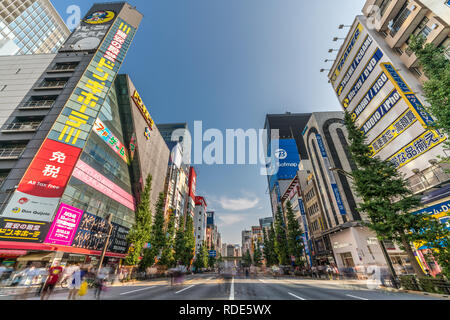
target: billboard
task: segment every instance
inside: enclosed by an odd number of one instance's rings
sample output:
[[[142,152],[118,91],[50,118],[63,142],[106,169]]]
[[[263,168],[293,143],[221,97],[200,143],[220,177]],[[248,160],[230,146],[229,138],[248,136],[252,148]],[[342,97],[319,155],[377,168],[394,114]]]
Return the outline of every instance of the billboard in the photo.
[[[130,161],[126,147],[122,143],[107,127],[98,117],[94,124],[93,130],[98,136],[102,138],[107,145],[124,161],[128,164],[130,164]]]
[[[195,167],[190,167],[189,184],[189,195],[191,199],[195,200],[196,186],[196,178],[197,180],[196,172],[194,168]]]
[[[270,177],[270,189],[272,189],[275,184],[277,180],[291,180],[296,176],[300,162],[300,158],[295,139],[279,139],[278,142],[279,148],[273,152],[273,156],[271,158],[273,167],[277,167],[274,163],[278,161],[278,172]]]
[[[51,223],[44,222],[25,220],[20,219],[0,218],[0,240],[5,241],[24,242],[28,242],[41,243],[43,242],[48,231]]]
[[[63,203],[62,203],[58,210],[57,214],[54,220],[45,240],[45,243],[61,245],[69,246],[71,245],[83,213],[83,210],[81,210]]]
[[[69,97],[47,136],[27,170],[11,200],[5,208],[1,216],[4,217],[19,218],[25,214],[32,220],[45,221],[51,221],[80,154],[92,130],[100,109],[118,72],[136,32],[135,28],[129,25],[118,16],[113,20],[101,14],[96,16],[95,6],[87,16],[92,15],[90,22],[96,21],[100,24],[114,22],[109,28],[101,44],[72,93]],[[118,8],[122,8],[124,4],[120,4]],[[110,6],[117,6],[115,3]]]

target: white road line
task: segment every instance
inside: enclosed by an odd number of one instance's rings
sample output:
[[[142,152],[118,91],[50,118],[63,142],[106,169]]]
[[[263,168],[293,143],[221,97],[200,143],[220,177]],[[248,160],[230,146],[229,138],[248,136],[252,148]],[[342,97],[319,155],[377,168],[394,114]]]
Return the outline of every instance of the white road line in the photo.
[[[139,289],[123,293],[120,293],[120,295],[123,295],[136,292],[150,289],[156,287],[154,286],[150,286],[152,287],[142,288],[144,289]]]
[[[288,294],[300,300],[307,300],[296,295],[289,292],[288,293]]]
[[[230,292],[229,300],[234,300],[234,277],[232,277]]]
[[[360,297],[347,294],[346,293],[347,296],[362,300],[370,300],[365,298]]]
[[[188,287],[187,287],[176,292],[174,293],[177,294],[186,290],[193,287],[194,286],[196,285],[192,285]]]
[[[263,283],[267,283],[263,280],[261,279],[257,279]]]

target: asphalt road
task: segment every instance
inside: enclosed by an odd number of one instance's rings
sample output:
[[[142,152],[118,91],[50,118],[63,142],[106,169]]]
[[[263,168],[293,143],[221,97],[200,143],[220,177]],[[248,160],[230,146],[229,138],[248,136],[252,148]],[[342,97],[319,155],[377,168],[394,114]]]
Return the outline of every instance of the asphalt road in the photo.
[[[170,286],[167,280],[163,279],[141,282],[134,284],[109,287],[101,296],[101,300],[440,300],[435,297],[373,289],[369,289],[364,282],[357,284],[340,281],[318,280],[306,280],[290,278],[275,279],[266,276],[248,277],[236,276],[229,279],[224,279],[215,274],[188,275],[182,285]],[[66,300],[68,295],[68,291],[56,291],[50,300]],[[87,295],[79,299],[86,300],[94,300],[94,290],[90,289]],[[12,300],[16,296],[0,294],[0,300]],[[31,297],[27,300],[38,300],[38,297]]]

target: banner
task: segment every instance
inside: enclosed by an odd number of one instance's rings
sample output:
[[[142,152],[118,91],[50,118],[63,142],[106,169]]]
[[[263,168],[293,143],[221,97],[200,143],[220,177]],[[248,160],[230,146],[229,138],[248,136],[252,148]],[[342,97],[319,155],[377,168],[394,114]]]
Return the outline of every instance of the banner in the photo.
[[[49,232],[45,240],[45,243],[61,245],[67,246],[71,246],[74,237],[83,213],[83,210],[70,206],[66,204],[62,203],[53,222]]]
[[[329,181],[332,188],[335,199],[339,209],[341,215],[346,215],[346,210],[344,205],[342,199],[340,192],[333,174],[330,169],[331,165],[328,158],[322,138],[320,134],[316,134],[316,138],[324,163],[326,170],[328,174]]]
[[[366,108],[374,98],[381,90],[388,81],[388,77],[382,72],[377,78],[374,82],[370,88],[363,97],[358,103],[351,114],[353,120],[356,120]],[[346,105],[344,101],[344,106],[346,109]]]
[[[45,222],[40,222],[25,220],[18,219],[2,218],[0,221],[0,240],[3,241],[28,242],[42,243],[49,229],[50,224]]]
[[[377,137],[371,142],[369,146],[371,150],[371,157],[375,156],[379,152],[387,145],[391,142],[402,133],[405,131],[413,124],[417,121],[417,119],[411,110],[408,109],[401,115],[387,128]]]
[[[370,76],[375,68],[378,62],[384,56],[380,49],[377,49],[373,56],[368,62],[353,86],[346,97],[343,101],[344,108],[347,108],[354,98],[359,92],[364,84]],[[374,82],[377,84],[377,81]]]
[[[369,116],[364,124],[359,128],[365,135],[377,124],[381,121],[386,114],[402,99],[399,93],[394,89],[385,99],[379,107]]]
[[[130,160],[128,156],[128,152],[126,148],[122,143],[107,127],[98,117],[94,124],[93,130],[98,136],[102,138],[105,142],[122,160],[128,164],[130,164]]]
[[[352,36],[348,45],[343,53],[342,57],[337,65],[336,69],[333,74],[331,78],[331,81],[333,85],[340,74],[349,56],[361,34],[363,30],[362,24],[358,24]]]
[[[302,198],[298,198],[299,203],[299,206],[302,218],[304,228],[303,239],[304,246],[306,255],[308,256],[310,264],[311,267],[312,265],[312,259],[310,246],[310,242],[308,226],[304,204]]]
[[[411,142],[409,143],[389,158],[388,161],[390,161],[394,164],[396,168],[400,168],[433,148],[443,142],[447,139],[444,135],[442,135],[436,130],[430,130],[425,132]]]
[[[352,63],[347,70],[345,75],[336,90],[336,91],[339,97],[340,96],[356,70],[360,63],[361,62],[373,41],[373,39],[368,35],[367,35],[356,56]]]

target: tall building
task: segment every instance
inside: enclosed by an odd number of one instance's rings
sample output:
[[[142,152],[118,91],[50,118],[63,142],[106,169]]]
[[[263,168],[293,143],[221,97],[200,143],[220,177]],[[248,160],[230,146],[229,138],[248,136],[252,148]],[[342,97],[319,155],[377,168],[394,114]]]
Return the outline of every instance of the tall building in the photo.
[[[61,46],[71,33],[64,22],[49,0],[10,0],[0,2],[0,55],[14,55],[35,54],[56,53]]]
[[[195,200],[196,208],[195,206],[194,224],[194,228],[195,244],[196,252],[200,247],[206,240],[207,218],[206,209],[207,211],[207,204],[204,198],[205,197],[197,196],[196,195]]]
[[[259,224],[263,231],[263,236],[265,232],[269,232],[268,231],[271,227],[273,223],[273,217],[265,217],[267,218],[263,218],[259,219]]]
[[[284,193],[291,180],[295,177],[300,159],[307,159],[308,156],[301,134],[305,128],[307,122],[311,114],[292,114],[288,112],[285,114],[270,114],[266,116],[265,128],[267,131],[267,156],[271,158],[273,163],[278,159],[279,167],[277,172],[267,176],[273,217],[275,217],[277,207],[281,205],[281,194]],[[272,141],[271,130],[279,130],[278,148],[272,152],[272,142],[276,142]]]
[[[251,230],[243,230],[242,233],[242,251],[244,254],[248,251],[250,251],[251,253],[252,245],[252,234]]]
[[[363,131],[372,150],[372,156],[392,162],[401,174],[408,180],[411,190],[422,197],[423,210],[432,214],[439,212],[438,218],[445,223],[448,219],[447,206],[450,200],[448,193],[450,189],[449,176],[445,172],[449,164],[439,163],[439,156],[449,156],[444,146],[447,137],[437,130],[431,128],[435,120],[424,109],[425,100],[423,93],[422,84],[426,79],[419,65],[417,58],[407,46],[411,35],[420,35],[426,38],[426,42],[443,47],[448,53],[449,43],[449,8],[446,1],[416,1],[394,0],[375,1],[369,0],[363,8],[364,15],[356,17],[329,73],[329,79],[344,110],[351,114],[357,126]],[[419,246],[417,254],[422,261],[422,265],[434,274],[439,273],[439,268],[428,264],[422,255],[428,250]]]
[[[124,2],[97,4],[91,8],[81,23],[81,28],[75,30],[52,61],[7,120],[0,133],[0,143],[5,144],[10,141],[20,141],[26,148],[18,159],[1,161],[7,176],[0,189],[1,210],[0,219],[0,248],[5,250],[18,249],[29,253],[20,260],[41,259],[84,262],[98,262],[110,224],[112,231],[106,254],[106,262],[117,266],[119,259],[126,257],[127,249],[126,235],[135,221],[135,209],[148,173],[153,175],[153,193],[150,200],[154,206],[158,191],[163,191],[169,152],[146,107],[128,76],[116,76],[140,24],[142,16],[136,9]],[[91,31],[96,33],[82,48],[73,45],[86,33]]]

